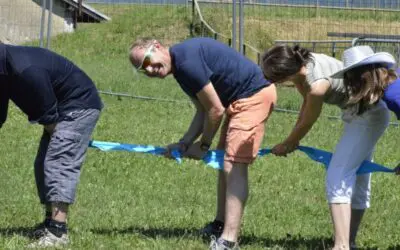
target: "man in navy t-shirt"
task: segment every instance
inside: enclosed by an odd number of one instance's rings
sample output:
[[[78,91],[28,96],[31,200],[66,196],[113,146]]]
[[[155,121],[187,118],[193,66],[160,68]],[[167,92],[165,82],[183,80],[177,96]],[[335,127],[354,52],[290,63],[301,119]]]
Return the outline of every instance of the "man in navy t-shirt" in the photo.
[[[15,46],[0,44],[0,128],[4,124],[7,118],[9,104],[10,100],[25,113],[30,123],[42,124],[44,128],[34,165],[37,190],[40,201],[46,208],[45,220],[37,226],[32,234],[38,240],[30,245],[30,247],[45,247],[62,246],[69,243],[66,221],[68,206],[74,202],[77,184],[79,180],[80,171],[90,139],[93,130],[99,117],[102,104],[95,85],[87,75],[69,60],[51,51],[37,47]]]
[[[156,40],[146,39],[137,40],[131,47],[130,60],[134,67],[148,76],[162,78],[172,73],[184,92],[190,97],[196,108],[196,113],[187,131],[179,141],[168,146],[169,151],[176,149],[180,150],[184,156],[201,160],[207,152],[220,125],[224,114],[225,118],[217,148],[225,150],[224,163],[224,170],[219,172],[218,197],[218,205],[216,218],[203,229],[203,233],[218,236],[218,240],[213,241],[211,245],[229,248],[236,248],[243,209],[248,196],[248,167],[256,158],[264,133],[264,124],[270,114],[277,99],[275,87],[265,79],[261,70],[257,65],[227,45],[209,38],[192,38],[168,48]]]

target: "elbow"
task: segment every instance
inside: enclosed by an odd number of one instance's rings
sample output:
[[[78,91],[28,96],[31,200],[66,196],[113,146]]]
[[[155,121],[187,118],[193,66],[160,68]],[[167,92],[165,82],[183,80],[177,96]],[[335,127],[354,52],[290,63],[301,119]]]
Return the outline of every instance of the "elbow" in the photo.
[[[221,106],[222,107],[220,107],[215,110],[215,114],[218,116],[222,117],[223,116],[225,112],[225,108]]]
[[[221,107],[215,107],[211,109],[210,108],[209,114],[211,117],[218,118],[222,118],[225,112],[225,108]]]

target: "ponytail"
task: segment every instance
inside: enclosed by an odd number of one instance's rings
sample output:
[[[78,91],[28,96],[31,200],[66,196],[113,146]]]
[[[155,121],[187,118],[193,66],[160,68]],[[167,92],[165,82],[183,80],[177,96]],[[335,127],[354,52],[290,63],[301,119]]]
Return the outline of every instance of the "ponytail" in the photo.
[[[286,45],[277,45],[268,50],[263,54],[262,58],[261,67],[265,76],[267,80],[274,82],[281,82],[286,78],[299,72],[302,66],[305,66],[308,62],[312,61],[312,56],[309,50],[302,48],[298,45],[293,46],[295,47],[290,47]]]

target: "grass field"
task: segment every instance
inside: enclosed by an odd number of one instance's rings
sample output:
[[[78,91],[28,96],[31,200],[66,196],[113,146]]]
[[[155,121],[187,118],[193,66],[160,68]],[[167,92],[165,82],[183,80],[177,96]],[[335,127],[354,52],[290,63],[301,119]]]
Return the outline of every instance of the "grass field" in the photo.
[[[102,152],[89,148],[78,189],[77,201],[70,211],[69,225],[72,242],[70,249],[206,249],[208,243],[197,236],[196,231],[214,217],[215,205],[216,172],[197,161],[186,160],[180,165],[171,160],[148,155],[119,152]],[[250,169],[250,197],[245,212],[241,236],[241,249],[328,249],[331,244],[332,229],[324,192],[325,169],[302,154],[297,152],[286,158],[268,156],[258,159]],[[170,32],[176,32],[169,42],[188,38],[188,21],[185,8],[153,6],[134,12],[127,7],[120,9],[115,8],[112,22],[99,25],[83,25],[75,34],[58,36],[52,43],[53,49],[71,59],[84,69],[95,81],[99,89],[178,100],[188,100],[173,79],[151,80],[133,74],[127,59],[127,47],[136,36],[158,36],[168,40]],[[9,109],[9,118],[1,130],[0,156],[2,160],[0,167],[0,249],[22,249],[30,241],[22,234],[42,218],[42,211],[37,200],[33,174],[33,162],[41,132],[41,127],[29,125],[24,115],[13,106]],[[105,107],[93,137],[97,140],[164,146],[179,139],[186,129],[195,110],[189,104],[148,101],[102,96]],[[372,184],[372,206],[367,213],[359,235],[358,244],[365,249],[400,249],[400,211],[399,178],[389,174],[374,174]],[[301,144],[332,151],[341,133],[342,123],[322,117]],[[386,132],[377,146],[375,157],[377,163],[392,167],[400,160],[399,138],[400,128],[391,126]],[[270,147],[282,140],[296,121],[296,115],[275,112],[268,122],[263,147]],[[278,106],[297,110],[301,98],[290,88],[280,88]],[[339,111],[332,107],[325,107],[323,114],[338,115]]]

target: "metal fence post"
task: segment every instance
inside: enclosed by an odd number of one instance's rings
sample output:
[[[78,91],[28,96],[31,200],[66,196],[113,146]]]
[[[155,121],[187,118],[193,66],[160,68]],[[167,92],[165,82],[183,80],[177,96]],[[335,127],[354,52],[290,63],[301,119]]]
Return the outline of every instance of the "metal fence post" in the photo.
[[[243,26],[244,20],[244,0],[239,0],[239,49],[240,53],[245,54],[244,47],[244,24]]]
[[[232,9],[232,48],[235,49],[236,49],[236,0],[232,0],[232,6],[233,4]]]
[[[336,55],[336,42],[333,42],[332,45],[332,57],[335,57]]]
[[[44,26],[46,15],[45,16],[46,10],[46,0],[42,0],[42,9],[41,24],[40,29],[39,42],[39,46],[42,47],[43,47],[44,39]]]
[[[192,0],[192,20],[190,26],[190,33],[193,38],[194,35],[194,30],[195,14],[195,0]]]
[[[46,48],[48,49],[50,48],[51,38],[52,21],[53,4],[53,0],[49,0],[49,6],[48,19],[47,36],[47,41]]]

